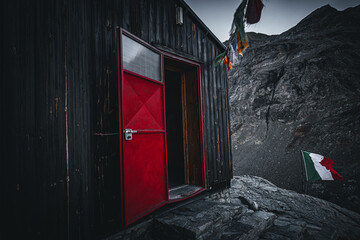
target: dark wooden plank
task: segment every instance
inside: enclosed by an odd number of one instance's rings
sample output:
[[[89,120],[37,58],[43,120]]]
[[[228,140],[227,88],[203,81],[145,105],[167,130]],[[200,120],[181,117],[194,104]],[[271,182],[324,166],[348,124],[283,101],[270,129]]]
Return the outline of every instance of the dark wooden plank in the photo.
[[[93,115],[94,117],[93,134],[94,142],[93,146],[94,150],[94,174],[95,180],[94,185],[96,198],[94,202],[95,227],[99,233],[103,230],[101,228],[104,223],[103,210],[102,206],[104,205],[103,189],[104,187],[101,181],[102,172],[100,170],[102,166],[101,158],[99,157],[103,153],[99,152],[104,148],[96,134],[104,133],[104,115],[103,111],[104,107],[104,90],[103,69],[102,69],[105,65],[104,59],[105,51],[105,40],[104,31],[102,27],[102,20],[101,15],[104,10],[104,4],[100,1],[96,1],[94,8],[99,11],[94,16],[93,29],[94,27],[94,52],[95,52],[93,61],[95,66],[93,74],[94,74],[93,92],[96,99],[93,107],[94,111]],[[123,11],[124,12],[123,19],[123,27],[127,30],[131,30],[131,26],[130,9],[125,9],[125,5],[129,4],[129,0],[124,0]]]
[[[25,142],[27,147],[26,130],[18,118],[23,118],[21,110],[22,99],[21,90],[19,89],[24,82],[24,71],[20,72],[22,55],[25,50],[21,44],[22,39],[20,31],[16,31],[20,26],[20,21],[25,19],[21,17],[21,12],[19,8],[20,1],[12,1],[4,6],[3,15],[7,23],[3,26],[6,38],[4,41],[4,59],[5,66],[2,66],[5,77],[1,79],[8,82],[7,86],[4,90],[5,98],[9,106],[5,116],[9,117],[8,134],[8,139],[6,139],[7,147],[10,161],[4,161],[5,165],[3,168],[7,169],[8,194],[4,194],[6,198],[8,196],[5,212],[9,211],[9,227],[14,225],[16,237],[21,233],[26,225],[25,219],[26,215],[29,211],[25,212],[20,211],[21,208],[26,209],[23,200],[26,196],[24,193],[25,188],[23,176],[23,169],[26,163],[22,157],[25,155],[23,150]],[[13,12],[14,8],[18,12]],[[5,232],[8,229],[5,226]]]
[[[140,38],[147,42],[149,42],[149,2],[146,0],[140,0],[139,3],[139,9],[138,7],[139,13],[139,18]]]
[[[188,53],[187,50],[187,23],[186,12],[184,12],[183,21],[183,23],[181,27],[181,33],[182,37],[181,42],[182,40],[181,45],[181,49],[183,52]]]
[[[200,185],[202,181],[201,166],[201,161],[198,160],[201,159],[199,128],[200,130],[199,117],[199,111],[198,90],[198,86],[196,69],[186,72],[185,83],[186,81],[186,103],[187,121],[186,125],[187,131],[188,152],[189,170],[189,180],[190,184],[195,185]]]
[[[189,152],[189,141],[188,134],[189,136],[188,121],[189,123],[188,117],[188,113],[187,108],[188,110],[187,91],[186,92],[187,87],[186,74],[183,72],[181,72],[181,86],[182,116],[183,136],[184,157],[184,166],[185,184],[189,184],[190,182],[190,173]]]
[[[35,89],[28,84],[36,85],[35,72],[34,64],[36,64],[34,60],[35,53],[30,47],[35,45],[35,37],[32,37],[30,32],[26,32],[25,38],[20,37],[19,53],[22,59],[18,68],[24,71],[18,75],[20,81],[18,83],[23,92],[18,97],[20,101],[20,108],[19,110],[23,119],[23,124],[20,125],[24,132],[20,134],[23,135],[25,146],[20,147],[23,149],[22,154],[27,155],[27,160],[22,159],[23,171],[20,177],[23,182],[21,185],[26,201],[24,205],[25,210],[29,207],[33,209],[28,209],[24,218],[26,226],[31,226],[32,228],[31,233],[29,230],[29,235],[34,236],[37,230],[43,237],[45,233],[43,224],[39,220],[45,212],[44,206],[45,202],[44,196],[41,191],[41,181],[42,171],[44,166],[37,165],[35,149],[42,151],[41,146],[37,146],[36,123],[40,119],[36,119],[36,112],[39,113],[36,105],[34,104],[35,100]],[[27,6],[21,6],[20,13],[22,20],[18,19],[17,21],[26,20],[25,26],[30,28],[29,30],[36,31],[34,23],[36,22],[26,11],[34,12],[35,8],[34,6],[26,9]],[[38,211],[36,212],[32,210],[38,206]],[[30,218],[35,216],[39,217],[34,220]],[[25,41],[29,39],[29,43]],[[45,52],[43,48],[41,52]],[[45,85],[43,83],[40,88]],[[39,159],[43,159],[42,155]]]
[[[136,14],[139,14],[138,9],[138,1],[129,1],[125,7],[129,12],[130,14],[129,18],[130,20],[129,26],[130,26],[128,30],[137,36],[139,36],[138,33],[138,17],[140,17]]]
[[[228,82],[227,73],[224,67],[222,67],[223,71],[223,79],[225,90],[225,96],[226,116],[226,120],[227,144],[227,150],[229,166],[229,170],[230,174],[229,178],[232,178],[233,176],[233,170],[232,157],[232,153],[231,148],[232,150],[231,135],[230,116],[229,98],[228,93]]]
[[[0,50],[1,48],[0,65],[2,66],[0,69],[0,77],[3,81],[0,81],[0,87],[1,91],[0,98],[0,128],[2,133],[0,137],[1,144],[0,149],[0,154],[6,158],[9,158],[10,154],[10,148],[7,146],[14,142],[12,142],[12,138],[10,134],[9,130],[7,126],[10,126],[9,118],[10,112],[7,106],[12,104],[5,104],[6,98],[6,92],[8,92],[9,88],[6,77],[7,70],[3,69],[8,65],[4,63],[6,62],[5,56],[9,56],[6,52],[4,37],[0,37]],[[5,196],[0,199],[1,206],[6,206],[8,201],[8,194],[10,190],[12,184],[10,176],[8,176],[9,170],[7,169],[8,163],[3,163],[3,166],[0,170],[0,182],[1,180],[0,186],[3,190],[5,192]],[[5,11],[5,6],[4,1],[0,1],[0,32],[1,36],[5,36],[4,16],[6,18]],[[5,209],[7,210],[3,211],[6,216],[9,216],[10,223],[12,223],[11,215],[7,212],[10,210]],[[4,238],[6,236],[1,236]]]
[[[186,43],[187,49],[186,47],[186,52],[191,55],[193,54],[192,50],[192,20],[187,13],[184,17],[184,19],[187,20],[183,23],[186,24]]]
[[[198,52],[198,47],[197,42],[198,44],[197,38],[197,34],[198,34],[196,25],[193,21],[192,23],[192,41],[191,39],[192,43],[192,54],[195,56],[197,56]]]
[[[79,165],[79,170],[77,173],[81,186],[80,190],[81,202],[81,206],[77,209],[76,216],[81,218],[79,219],[81,226],[80,233],[82,238],[90,238],[91,235],[89,231],[91,225],[89,210],[89,197],[90,197],[88,189],[89,177],[93,175],[88,172],[91,156],[92,149],[91,146],[91,118],[90,109],[91,83],[88,78],[90,65],[89,60],[89,53],[91,52],[90,45],[90,30],[89,32],[91,13],[89,15],[91,3],[84,0],[81,5],[79,4],[81,14],[79,14],[80,24],[78,32],[79,36],[79,76],[80,82],[78,90],[77,107],[81,115],[75,123],[76,128],[81,144],[83,151],[81,152],[74,150],[79,154],[78,156],[81,161]],[[108,31],[113,29],[114,19],[110,19],[110,25],[107,26]],[[117,9],[113,7],[115,12]]]
[[[218,113],[218,109],[217,98],[218,100],[217,93],[217,84],[214,66],[215,53],[215,49],[213,44],[209,42],[209,53],[210,57],[209,62],[211,74],[212,90],[212,94],[211,99],[213,103],[213,137],[212,141],[213,140],[214,161],[216,171],[217,181],[221,181],[221,173],[222,175],[221,169],[219,145],[219,130]]]
[[[118,111],[117,72],[117,62],[115,29],[109,31],[103,27],[103,21],[101,17],[97,17],[98,20],[94,23],[95,31],[94,45],[95,53],[94,63],[95,67],[93,88],[92,92],[96,97],[93,102],[94,119],[93,130],[93,144],[94,154],[93,158],[94,180],[94,189],[96,197],[94,201],[94,211],[96,231],[101,235],[121,224],[120,176],[119,146]],[[130,1],[126,1],[122,4],[124,16],[122,17],[124,26],[130,25],[135,29],[134,22],[130,23],[127,19],[135,22],[137,18],[130,18],[129,12],[136,10],[136,6],[130,5]],[[111,6],[107,6],[101,0],[101,12],[97,13],[98,15],[102,14],[104,19],[108,19],[112,12]],[[118,23],[113,20],[114,24]]]
[[[156,2],[155,6],[156,6],[155,10],[156,20],[156,28],[155,33],[156,31],[155,39],[155,43],[160,44],[162,44],[162,40],[161,42],[162,36],[162,28],[163,30],[162,21],[162,17],[161,4],[159,4],[163,1],[160,1],[160,3]]]
[[[148,8],[149,14],[149,22],[148,20],[149,27],[148,25],[149,31],[149,43],[152,44],[153,44],[156,38],[156,5],[155,0],[149,0],[149,10]]]
[[[169,44],[168,46],[173,49],[175,49],[176,31],[175,33],[176,25],[176,18],[175,5],[173,1],[166,1],[167,4],[166,4],[168,19],[168,33],[167,33],[169,36]]]
[[[112,2],[113,8],[112,6],[113,12],[112,10],[113,18],[112,16],[113,21],[111,24],[111,28],[113,31],[117,29],[116,28],[123,25],[123,13],[124,15],[123,1],[114,1]],[[89,8],[88,13],[90,13],[94,10],[90,9],[90,5],[88,8],[88,10]],[[91,17],[90,19],[90,26],[91,26]],[[91,28],[93,27],[90,27],[90,30]]]
[[[217,99],[218,110],[217,114],[218,122],[218,145],[219,157],[221,169],[221,180],[222,180],[226,179],[227,175],[227,164],[226,160],[224,156],[224,128],[223,123],[224,125],[223,118],[223,105],[222,107],[223,100],[221,75],[220,74],[220,68],[218,67],[214,69],[216,78],[217,86],[216,92],[217,92]],[[215,53],[214,56],[216,56],[220,53],[219,50],[215,49]]]
[[[198,48],[197,57],[200,58],[202,57],[203,53],[203,49],[202,38],[203,34],[200,28],[198,26],[197,28],[197,44]]]
[[[224,70],[223,66],[219,66],[219,78],[221,86],[221,94],[222,104],[221,102],[222,110],[221,116],[222,118],[222,122],[223,130],[222,128],[223,135],[222,139],[223,155],[225,170],[225,179],[227,179],[231,178],[230,167],[229,151],[228,138],[228,127],[227,116],[226,99],[226,86],[224,80]]]
[[[130,4],[130,0],[122,0],[122,11],[123,15],[122,18],[122,22],[121,27],[122,27],[127,30],[130,31],[130,20],[131,22],[130,15],[130,10],[129,8]]]
[[[66,158],[65,145],[66,147],[65,135],[65,100],[64,96],[65,84],[64,80],[65,78],[64,64],[65,56],[65,43],[64,39],[65,35],[65,23],[64,25],[65,18],[62,11],[58,10],[65,8],[64,3],[58,3],[52,6],[52,11],[55,17],[52,21],[51,29],[49,37],[51,41],[53,41],[50,51],[53,53],[50,58],[50,63],[54,71],[54,108],[55,112],[54,121],[54,127],[51,131],[53,136],[58,136],[53,143],[53,147],[51,150],[54,154],[55,165],[51,167],[52,177],[49,182],[50,188],[49,208],[51,213],[55,216],[58,215],[59,219],[54,224],[53,228],[58,230],[52,232],[55,234],[59,233],[59,238],[66,237],[67,235],[67,223],[66,218],[67,214],[66,197],[66,161],[64,161]],[[61,213],[60,213],[53,208],[61,209]],[[52,202],[56,202],[58,204],[52,206]]]
[[[76,50],[75,45],[79,43],[77,31],[76,27],[71,24],[79,20],[75,17],[79,14],[76,8],[76,3],[70,0],[67,5],[66,12],[66,20],[65,24],[66,28],[65,49],[65,92],[64,96],[65,106],[65,124],[66,146],[67,178],[67,210],[68,218],[67,222],[68,226],[69,236],[79,236],[79,219],[75,214],[79,212],[81,195],[78,193],[80,190],[80,182],[77,176],[77,172],[80,172],[78,155],[75,151],[75,146],[80,148],[78,152],[82,152],[81,145],[79,146],[79,140],[76,132],[76,126],[75,128],[77,113],[76,96],[78,93],[78,87],[75,79],[79,78],[78,73],[79,69],[75,69],[78,67],[78,50]]]
[[[175,30],[175,35],[176,33],[175,40],[175,48],[177,51],[181,51],[182,49],[183,41],[182,43],[183,39],[183,25],[176,25]]]
[[[35,32],[33,33],[36,37],[36,42],[33,47],[37,50],[34,58],[35,66],[36,89],[35,96],[36,131],[38,142],[36,149],[38,155],[36,160],[43,163],[37,167],[38,171],[37,174],[41,179],[42,192],[39,196],[38,202],[45,211],[44,216],[49,216],[48,222],[43,222],[43,228],[40,232],[44,233],[48,238],[59,238],[67,236],[66,225],[66,212],[65,197],[66,190],[64,185],[66,181],[65,174],[65,164],[63,156],[64,146],[65,139],[62,134],[58,134],[58,129],[64,129],[64,123],[63,118],[57,118],[56,114],[65,108],[57,109],[56,102],[56,90],[58,86],[57,77],[58,73],[64,71],[64,58],[55,63],[54,54],[56,54],[54,50],[60,51],[59,56],[63,53],[60,43],[63,41],[62,34],[57,35],[53,30],[59,27],[59,22],[49,21],[54,16],[61,20],[61,14],[56,7],[44,1],[36,4]],[[55,208],[62,210],[60,214]],[[52,140],[58,138],[59,142]],[[64,32],[60,27],[59,32]],[[65,89],[61,89],[62,94]],[[58,156],[54,155],[59,152]]]
[[[161,41],[163,45],[169,47],[169,36],[168,32],[169,26],[169,19],[167,7],[168,3],[168,1],[161,1],[161,3],[162,9],[161,7],[162,15],[162,22],[159,24],[162,25],[162,41]]]
[[[211,166],[213,173],[213,180],[211,184],[218,181],[218,173],[217,158],[216,147],[217,149],[216,142],[216,123],[215,125],[216,117],[216,106],[214,102],[214,77],[211,59],[212,61],[212,50],[210,42],[206,41],[206,49],[208,58],[207,59],[207,65],[209,88],[209,104],[208,109],[209,107],[210,115],[209,119],[210,125],[208,130],[208,134],[210,142],[210,146],[209,151],[211,151],[211,156],[210,154],[209,162],[211,162]]]
[[[219,90],[219,80],[217,77],[217,75],[214,64],[214,60],[216,56],[216,50],[215,45],[211,44],[212,52],[212,68],[214,79],[214,102],[216,102],[216,106],[215,109],[216,113],[215,122],[216,134],[215,139],[217,147],[216,146],[217,161],[218,175],[219,181],[223,181],[223,165],[221,151],[221,133],[220,112],[221,112],[220,105],[220,97],[218,92]]]
[[[209,81],[209,77],[208,79],[209,74],[208,70],[209,68],[207,62],[208,61],[207,46],[205,36],[202,36],[201,42],[203,51],[202,58],[204,60],[204,64],[202,64],[202,68],[203,96],[203,102],[204,106],[203,111],[204,117],[203,121],[204,127],[204,140],[205,154],[205,158],[207,173],[207,184],[210,185],[214,179],[211,161],[212,156],[211,145],[211,138],[209,129],[211,129],[210,126],[210,107],[209,109],[210,104]]]
[[[64,54],[63,40],[64,31],[63,24],[56,19],[64,19],[61,12],[57,9],[62,9],[64,3],[49,4],[45,2],[41,4],[42,8],[39,14],[46,17],[39,20],[39,27],[38,31],[44,32],[44,35],[35,32],[36,37],[40,35],[43,41],[39,47],[46,51],[43,56],[38,57],[45,60],[47,68],[39,66],[39,71],[45,71],[45,78],[48,78],[48,84],[47,89],[48,95],[46,100],[48,109],[46,118],[48,118],[48,134],[39,134],[39,145],[44,147],[47,152],[42,161],[48,163],[43,165],[43,176],[46,176],[43,185],[48,187],[43,190],[47,200],[43,203],[46,208],[48,221],[52,223],[45,223],[44,229],[50,233],[48,236],[52,238],[67,238],[66,203],[66,173],[65,152],[64,115]],[[41,26],[46,20],[47,26]],[[36,78],[39,82],[44,80]],[[61,214],[57,209],[61,209]]]

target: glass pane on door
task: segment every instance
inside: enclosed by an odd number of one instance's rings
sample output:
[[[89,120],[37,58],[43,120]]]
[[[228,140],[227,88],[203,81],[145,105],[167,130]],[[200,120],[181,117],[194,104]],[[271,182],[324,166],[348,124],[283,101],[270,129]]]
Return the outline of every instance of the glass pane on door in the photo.
[[[155,52],[134,40],[124,35],[122,37],[122,51],[123,69],[128,70],[135,73],[146,77],[160,82],[162,81],[161,74],[161,55]]]

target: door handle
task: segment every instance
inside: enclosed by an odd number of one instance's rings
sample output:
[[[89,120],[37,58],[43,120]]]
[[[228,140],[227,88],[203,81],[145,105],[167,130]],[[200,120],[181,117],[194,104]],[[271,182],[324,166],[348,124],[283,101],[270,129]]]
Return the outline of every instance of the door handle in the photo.
[[[128,129],[124,129],[124,134],[125,140],[129,141],[127,140],[132,140],[132,135],[133,133],[137,133],[137,132],[136,130]]]

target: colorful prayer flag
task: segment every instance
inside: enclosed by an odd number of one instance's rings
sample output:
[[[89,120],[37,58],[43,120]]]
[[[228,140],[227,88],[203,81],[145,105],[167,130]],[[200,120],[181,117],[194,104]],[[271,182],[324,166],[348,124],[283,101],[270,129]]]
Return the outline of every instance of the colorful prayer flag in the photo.
[[[230,32],[230,43],[236,36],[237,40],[238,54],[242,56],[245,49],[249,46],[248,41],[245,34],[244,26],[245,18],[247,23],[252,24],[257,23],[260,19],[263,6],[262,0],[242,0],[235,12]],[[229,52],[229,47],[227,47],[226,51],[218,55],[215,59],[215,67],[219,65],[222,61],[228,70],[232,69]],[[244,17],[244,11],[246,7],[246,14]]]
[[[246,12],[245,17],[248,24],[254,24],[258,22],[259,22],[261,16],[261,12],[263,8],[264,4],[263,6],[262,0],[248,0],[248,3]]]

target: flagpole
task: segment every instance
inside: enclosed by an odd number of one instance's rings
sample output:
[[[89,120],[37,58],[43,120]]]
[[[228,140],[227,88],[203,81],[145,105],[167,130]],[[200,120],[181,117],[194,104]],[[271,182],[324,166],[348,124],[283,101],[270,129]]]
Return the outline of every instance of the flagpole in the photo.
[[[300,159],[301,163],[302,175],[302,189],[303,193],[307,194],[307,173],[305,168],[306,168],[304,161],[305,161],[304,158],[303,152],[304,151],[300,150],[301,157]],[[304,173],[305,171],[305,175]]]

